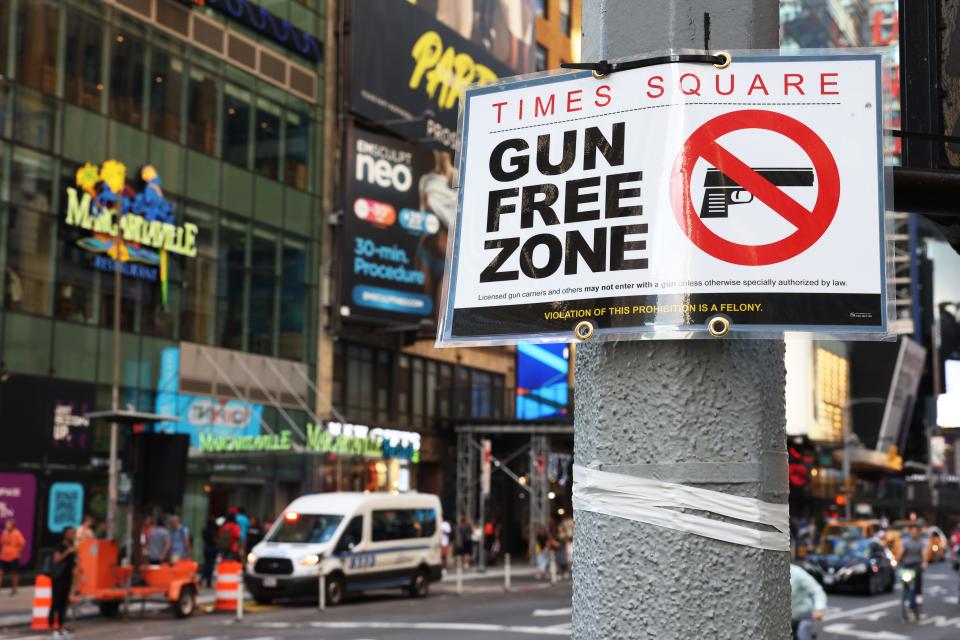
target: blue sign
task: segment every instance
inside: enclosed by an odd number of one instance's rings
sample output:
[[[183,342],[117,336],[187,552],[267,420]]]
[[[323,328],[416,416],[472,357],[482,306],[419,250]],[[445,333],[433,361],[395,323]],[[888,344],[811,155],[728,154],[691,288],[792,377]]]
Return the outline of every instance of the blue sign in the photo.
[[[517,396],[516,409],[518,418],[528,420],[560,417],[568,414],[569,389],[568,379],[569,367],[569,347],[565,344],[519,344],[517,348]]]
[[[263,410],[263,405],[233,399],[229,400],[214,397],[183,394],[179,392],[179,347],[170,347],[163,350],[161,357],[161,365],[155,409],[158,414],[180,417],[177,422],[158,423],[155,427],[158,432],[189,434],[192,445],[199,447],[201,434],[218,437],[251,436],[260,435]]]
[[[84,489],[82,484],[74,482],[57,482],[52,484],[49,494],[49,502],[47,520],[47,528],[54,533],[61,533],[68,527],[77,527],[82,523],[84,498]]]
[[[290,22],[247,0],[188,0],[197,5],[209,7],[240,22],[254,31],[272,40],[282,46],[314,62],[320,62],[323,58],[322,48],[317,40],[311,35],[293,26]]]

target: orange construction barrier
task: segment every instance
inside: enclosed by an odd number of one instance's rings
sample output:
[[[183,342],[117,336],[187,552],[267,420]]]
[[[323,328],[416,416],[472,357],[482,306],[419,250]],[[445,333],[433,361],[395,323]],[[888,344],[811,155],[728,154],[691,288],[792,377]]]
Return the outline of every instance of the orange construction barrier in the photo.
[[[242,571],[243,567],[241,563],[233,560],[223,560],[217,566],[215,583],[215,599],[214,610],[236,612],[238,604],[238,593],[242,585]]]
[[[34,596],[32,610],[32,619],[31,630],[49,630],[48,618],[52,601],[52,582],[51,578],[45,575],[37,575],[34,588]]]

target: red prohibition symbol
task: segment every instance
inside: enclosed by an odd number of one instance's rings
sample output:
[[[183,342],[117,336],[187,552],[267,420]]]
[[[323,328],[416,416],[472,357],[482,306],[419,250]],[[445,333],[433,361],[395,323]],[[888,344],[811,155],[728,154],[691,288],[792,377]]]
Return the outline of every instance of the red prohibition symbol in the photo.
[[[737,265],[754,266],[775,264],[796,257],[811,247],[825,232],[836,215],[840,192],[839,172],[832,154],[821,138],[808,126],[793,118],[776,112],[761,110],[741,110],[717,116],[696,129],[685,143],[674,165],[671,182],[671,201],[677,221],[684,232],[697,247],[717,259]],[[781,216],[797,229],[791,235],[772,243],[755,245],[732,242],[715,233],[704,224],[692,200],[691,183],[694,167],[701,157],[706,161],[770,208],[774,214]],[[800,146],[811,160],[817,178],[818,192],[813,209],[809,210],[721,145],[717,139],[731,132],[749,129],[767,130],[786,137]]]

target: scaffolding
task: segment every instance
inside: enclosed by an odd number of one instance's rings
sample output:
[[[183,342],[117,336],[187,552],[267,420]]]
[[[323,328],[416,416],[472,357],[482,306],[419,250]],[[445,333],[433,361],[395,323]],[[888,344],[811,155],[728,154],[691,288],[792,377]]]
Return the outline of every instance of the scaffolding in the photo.
[[[458,523],[465,514],[473,517],[479,522],[482,518],[479,490],[482,463],[480,438],[500,434],[522,435],[529,436],[529,441],[505,457],[492,460],[492,472],[499,471],[511,478],[529,496],[528,551],[533,558],[540,528],[548,526],[550,513],[548,464],[550,459],[550,434],[572,434],[572,425],[490,425],[486,426],[457,426],[457,455],[456,516]],[[528,454],[527,470],[518,474],[509,465],[515,461],[523,460],[523,454]]]

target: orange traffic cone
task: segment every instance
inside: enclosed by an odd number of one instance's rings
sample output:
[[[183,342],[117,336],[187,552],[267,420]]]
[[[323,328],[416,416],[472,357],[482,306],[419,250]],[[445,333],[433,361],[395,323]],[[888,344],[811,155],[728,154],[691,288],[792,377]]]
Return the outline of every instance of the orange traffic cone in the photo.
[[[243,567],[241,563],[233,560],[220,561],[217,567],[216,573],[215,596],[214,611],[236,612],[238,601],[238,591],[242,587],[241,580]]]
[[[49,630],[48,618],[52,601],[52,581],[50,577],[45,575],[37,575],[35,582],[33,603],[32,610],[32,619],[31,630]]]

